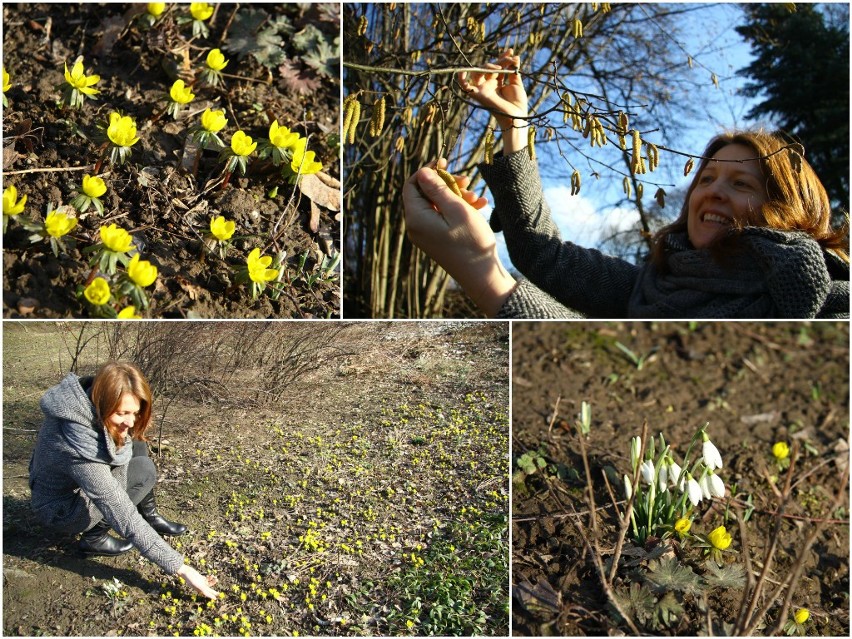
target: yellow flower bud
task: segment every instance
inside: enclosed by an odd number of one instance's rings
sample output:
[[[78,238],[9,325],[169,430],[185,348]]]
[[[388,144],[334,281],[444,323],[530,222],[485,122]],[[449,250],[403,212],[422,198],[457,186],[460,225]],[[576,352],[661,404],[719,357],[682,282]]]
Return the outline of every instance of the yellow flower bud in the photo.
[[[85,195],[91,198],[96,198],[101,196],[106,192],[107,188],[102,178],[86,174],[83,178],[82,183],[82,190]]]
[[[289,128],[285,126],[279,126],[276,119],[271,125],[269,131],[269,139],[273,146],[283,149],[290,148],[294,148],[300,139],[299,133],[291,132]]]
[[[220,49],[216,48],[209,52],[206,59],[206,63],[209,68],[215,71],[220,71],[224,69],[229,62],[224,56]]]
[[[800,625],[805,623],[810,617],[810,611],[806,608],[799,608],[794,614],[794,619],[796,623]]]
[[[214,8],[207,3],[190,3],[190,13],[195,20],[203,21],[208,19],[212,15]]]
[[[82,58],[77,61],[69,74],[66,61],[64,74],[67,83],[77,90],[86,95],[94,95],[100,92],[98,89],[90,88],[100,80],[100,75],[85,76]]]
[[[322,169],[322,163],[315,161],[315,151],[306,151],[307,142],[307,138],[300,138],[297,142],[295,146],[291,163],[291,168],[294,173],[300,173],[303,175],[314,174],[318,172]]]
[[[272,257],[268,256],[260,256],[260,249],[256,248],[252,250],[247,259],[247,263],[249,275],[252,281],[258,283],[263,283],[277,279],[278,274],[278,269],[268,269],[272,261]]]
[[[67,234],[76,227],[78,222],[77,218],[58,211],[50,211],[46,217],[45,222],[45,230],[51,237],[59,238]]]
[[[141,315],[137,314],[136,311],[135,306],[131,305],[121,310],[117,315],[117,319],[142,319]]]
[[[134,283],[143,288],[151,285],[156,280],[158,271],[156,267],[146,260],[141,260],[138,253],[133,256],[127,267],[127,274]]]
[[[113,223],[108,226],[100,226],[100,235],[102,243],[111,251],[118,253],[123,253],[128,252],[133,249],[133,245],[132,236],[125,230]]]
[[[231,238],[235,231],[235,222],[227,220],[222,216],[218,216],[211,219],[210,228],[212,234],[218,241],[225,241]]]
[[[4,94],[11,86],[10,76],[5,69],[5,67],[2,67],[2,90]]]
[[[173,101],[179,104],[189,104],[195,97],[190,88],[185,86],[184,82],[181,78],[175,81],[170,90],[170,96]]]
[[[155,18],[160,16],[164,12],[166,7],[166,3],[153,3],[147,3],[147,12]]]
[[[17,201],[17,188],[13,185],[11,185],[3,191],[3,215],[10,216],[17,215],[23,212],[25,204],[27,200],[28,195],[23,195],[21,199]]]
[[[251,137],[247,135],[241,130],[238,130],[234,135],[231,142],[232,151],[237,155],[243,157],[247,157],[253,153],[257,146],[257,143],[253,141]]]
[[[786,442],[781,441],[774,444],[772,448],[772,453],[774,457],[778,460],[786,459],[789,455],[789,448]]]
[[[686,533],[690,530],[692,521],[687,518],[679,518],[675,523],[674,528],[678,533],[682,535]]]
[[[86,288],[84,291],[84,295],[87,300],[94,305],[100,306],[108,303],[111,295],[109,285],[105,279],[101,277],[96,277]]]
[[[107,129],[107,135],[111,142],[119,147],[129,147],[136,143],[140,139],[136,136],[137,130],[136,125],[133,119],[128,116],[122,116],[116,112],[112,112],[109,117],[109,125]]]
[[[212,111],[208,108],[202,113],[201,120],[201,126],[207,131],[211,133],[216,133],[223,129],[228,124],[223,110],[218,110]]]
[[[731,545],[732,539],[731,535],[726,530],[725,526],[720,526],[709,533],[707,539],[714,548],[720,550],[726,550]]]

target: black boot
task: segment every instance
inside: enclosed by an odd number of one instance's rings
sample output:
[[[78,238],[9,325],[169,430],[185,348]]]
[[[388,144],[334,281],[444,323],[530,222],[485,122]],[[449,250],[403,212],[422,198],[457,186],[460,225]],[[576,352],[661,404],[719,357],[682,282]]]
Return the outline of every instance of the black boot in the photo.
[[[167,520],[157,512],[157,510],[153,488],[142,500],[137,507],[142,516],[155,531],[162,535],[178,536],[186,533],[188,529],[185,525]]]
[[[102,521],[93,528],[83,533],[78,546],[79,550],[87,555],[117,556],[129,551],[133,548],[133,544],[126,540],[119,539],[109,535],[110,525]]]

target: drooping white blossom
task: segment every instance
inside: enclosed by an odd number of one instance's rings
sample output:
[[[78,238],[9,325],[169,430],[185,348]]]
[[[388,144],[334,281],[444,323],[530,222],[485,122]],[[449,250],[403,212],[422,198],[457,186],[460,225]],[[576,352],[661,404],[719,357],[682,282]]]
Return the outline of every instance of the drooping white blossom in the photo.
[[[652,484],[655,480],[655,469],[654,464],[652,460],[643,461],[640,467],[640,473],[643,481],[648,484]]]
[[[709,470],[715,470],[723,466],[722,458],[718,450],[710,440],[708,435],[702,431],[702,437],[703,441],[702,448],[702,454],[704,463]]]

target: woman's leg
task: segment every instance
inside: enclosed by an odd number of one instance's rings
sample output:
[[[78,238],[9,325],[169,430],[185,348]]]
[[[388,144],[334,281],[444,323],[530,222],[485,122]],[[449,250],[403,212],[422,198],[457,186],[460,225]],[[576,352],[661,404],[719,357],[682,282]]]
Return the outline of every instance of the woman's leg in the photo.
[[[148,454],[148,447],[146,442],[133,440],[133,457],[129,463],[128,470],[127,492],[134,504],[136,504],[140,513],[153,529],[162,535],[169,535],[174,536],[183,534],[188,531],[185,525],[168,520],[158,513],[154,493],[154,486],[156,482],[156,469]]]

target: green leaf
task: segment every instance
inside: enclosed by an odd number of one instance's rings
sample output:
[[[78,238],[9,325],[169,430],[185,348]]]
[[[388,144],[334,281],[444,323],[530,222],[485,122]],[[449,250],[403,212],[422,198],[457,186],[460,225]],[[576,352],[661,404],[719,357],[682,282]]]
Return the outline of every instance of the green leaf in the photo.
[[[637,583],[632,583],[629,589],[616,589],[614,592],[614,597],[624,613],[644,623],[652,619],[656,610],[656,606],[657,600],[649,590],[643,586]],[[619,616],[617,611],[612,606],[612,611]]]
[[[256,41],[258,36],[256,32],[267,19],[268,15],[265,11],[247,8],[240,10],[230,29],[228,40],[224,47],[227,51],[237,54],[240,60],[254,51],[257,47]]]
[[[657,602],[657,616],[652,620],[651,625],[656,629],[663,627],[670,627],[675,624],[679,616],[683,614],[684,610],[674,593],[669,592]]]
[[[743,566],[739,564],[730,564],[720,568],[714,561],[708,561],[705,565],[707,571],[704,576],[704,578],[709,587],[732,588],[740,591],[745,585],[745,575]]]
[[[690,593],[698,593],[704,588],[700,576],[687,566],[683,566],[675,558],[668,558],[649,563],[649,571],[644,577],[657,591],[668,591],[672,590]]]

